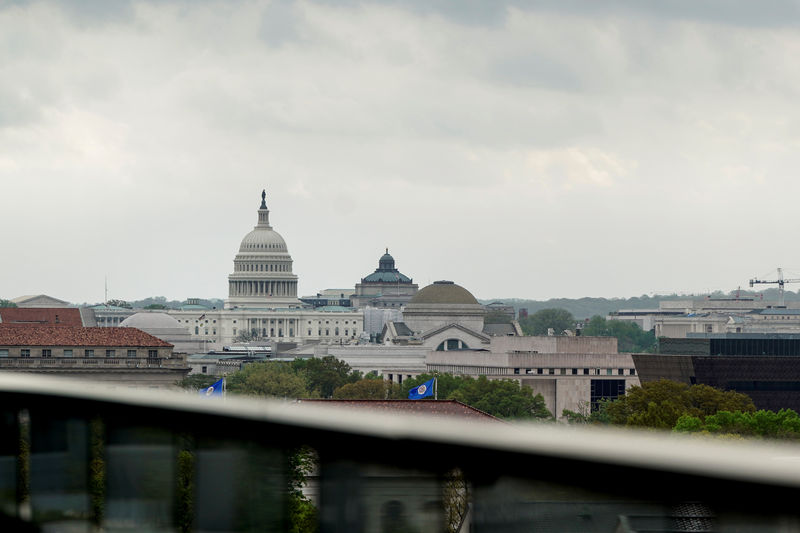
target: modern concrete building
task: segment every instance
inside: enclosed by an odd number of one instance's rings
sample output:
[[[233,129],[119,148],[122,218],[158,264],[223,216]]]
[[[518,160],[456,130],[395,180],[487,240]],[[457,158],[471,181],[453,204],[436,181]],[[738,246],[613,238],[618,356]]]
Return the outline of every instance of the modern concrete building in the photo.
[[[579,412],[587,412],[602,399],[612,399],[624,394],[630,386],[640,384],[631,355],[618,353],[616,337],[537,336],[533,337],[494,337],[486,349],[474,350],[430,351],[426,359],[427,371],[474,376],[485,375],[491,379],[513,379],[532,388],[535,394],[542,394],[548,409],[559,418],[564,409]]]
[[[0,324],[0,372],[34,372],[77,378],[127,387],[160,388],[175,388],[175,383],[189,372],[185,357],[174,353],[172,345],[135,328],[106,328],[58,325],[38,325]]]

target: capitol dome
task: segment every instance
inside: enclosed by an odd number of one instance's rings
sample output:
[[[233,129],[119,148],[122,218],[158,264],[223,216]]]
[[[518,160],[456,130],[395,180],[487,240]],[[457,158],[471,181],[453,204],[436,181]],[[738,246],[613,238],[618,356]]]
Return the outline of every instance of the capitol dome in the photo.
[[[281,235],[269,227],[257,227],[242,239],[239,250],[240,253],[247,253],[255,251],[271,252],[288,252],[286,244]]]
[[[277,308],[298,307],[302,304],[297,298],[297,277],[292,271],[293,262],[283,237],[273,229],[269,222],[269,210],[266,204],[266,192],[262,190],[262,200],[258,212],[258,223],[241,241],[239,251],[234,260],[234,272],[228,276],[229,296],[225,303],[225,308]]]
[[[479,305],[477,299],[466,289],[458,285],[451,281],[435,281],[434,283],[423,288],[411,299],[410,304],[454,304]]]

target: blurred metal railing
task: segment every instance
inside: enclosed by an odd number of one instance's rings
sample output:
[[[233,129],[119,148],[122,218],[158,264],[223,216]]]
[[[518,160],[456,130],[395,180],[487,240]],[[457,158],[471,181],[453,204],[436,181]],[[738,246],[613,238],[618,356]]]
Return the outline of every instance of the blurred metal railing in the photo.
[[[354,411],[326,406],[236,398],[206,399],[194,394],[95,388],[80,382],[16,374],[0,374],[0,526],[3,530],[92,531],[286,531],[309,518],[289,495],[299,446],[311,447],[319,459],[306,490],[319,511],[309,519],[318,522],[322,531],[347,532],[396,531],[582,531],[800,531],[800,446],[676,437],[670,435],[539,424],[530,426]]]

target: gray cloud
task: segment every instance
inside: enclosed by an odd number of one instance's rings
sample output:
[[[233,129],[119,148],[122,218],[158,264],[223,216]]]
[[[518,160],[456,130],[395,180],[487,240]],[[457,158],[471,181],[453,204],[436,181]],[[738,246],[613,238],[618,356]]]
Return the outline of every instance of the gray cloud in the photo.
[[[770,13],[748,23],[753,7],[732,3],[725,14],[687,4],[684,9],[637,3],[342,3],[339,2],[129,2],[124,9],[37,2],[6,5],[0,11],[0,174],[4,203],[0,227],[21,229],[4,234],[4,254],[25,260],[7,263],[0,281],[0,298],[41,291],[76,301],[101,299],[104,275],[112,281],[112,296],[222,296],[239,240],[252,226],[262,187],[269,190],[274,225],[288,241],[304,293],[351,284],[373,268],[384,246],[389,246],[404,271],[421,283],[450,277],[482,297],[624,295],[666,289],[732,288],[752,273],[800,262],[772,228],[792,230],[800,129],[795,103],[800,82],[793,66],[800,47],[789,3],[779,5],[783,23]],[[757,251],[731,264],[725,248],[735,243]],[[671,259],[676,256],[694,258],[691,266]]]

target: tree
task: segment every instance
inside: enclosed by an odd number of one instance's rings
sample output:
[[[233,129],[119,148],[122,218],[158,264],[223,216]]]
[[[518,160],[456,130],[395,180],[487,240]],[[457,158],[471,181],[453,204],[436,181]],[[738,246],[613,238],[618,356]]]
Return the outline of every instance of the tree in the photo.
[[[436,391],[438,398],[447,399],[457,390],[463,386],[465,379],[472,379],[459,376],[454,376],[448,373],[442,374],[432,374],[426,373],[404,380],[401,387],[401,398],[407,398],[409,390],[436,377]]]
[[[4,299],[0,299],[0,308],[16,308],[17,304],[9,300]]]
[[[184,379],[177,381],[176,384],[183,389],[198,391],[207,388],[212,385],[220,379],[218,376],[213,376],[205,374],[194,374],[184,378]]]
[[[169,309],[169,307],[163,304],[152,304],[145,306],[144,309],[151,310],[164,310]]]
[[[497,417],[511,419],[552,419],[552,414],[547,410],[542,394],[533,395],[532,389],[527,386],[522,386],[515,380],[490,380],[483,376],[479,376],[477,380],[468,376],[454,376],[450,374],[422,374],[416,377],[405,380],[400,388],[402,398],[407,398],[410,389],[435,377],[438,399],[453,399]]]
[[[318,530],[317,510],[312,501],[301,491],[307,485],[307,480],[317,466],[318,459],[313,449],[304,446],[289,451],[288,456],[289,465],[288,488],[288,510],[290,526],[288,530],[291,533],[312,533]]]
[[[631,387],[626,395],[606,403],[602,407],[603,413],[611,424],[666,429],[672,429],[683,415],[695,416],[701,420],[722,410],[750,412],[755,411],[755,406],[749,396],[733,391],[724,391],[705,385],[688,385],[665,379]]]
[[[521,386],[516,380],[490,380],[483,375],[476,379],[468,378],[462,387],[450,395],[449,399],[455,399],[499,418],[514,419],[551,419],[552,415],[546,407],[543,397],[538,393],[535,397],[531,388],[527,386]]]
[[[129,309],[132,309],[132,306],[126,301],[118,299],[113,299],[106,302],[106,305],[111,306]]]
[[[295,371],[289,363],[273,362],[247,364],[243,369],[228,376],[227,381],[227,389],[230,393],[243,394],[262,397],[297,398],[312,397],[313,393],[308,390],[305,379]]]
[[[333,393],[333,398],[338,399],[365,399],[382,400],[402,397],[402,393],[399,385],[391,383],[390,381],[381,379],[362,379],[353,383],[348,383],[336,389]]]
[[[308,391],[316,391],[322,398],[330,398],[336,389],[346,384],[355,382],[362,378],[361,372],[353,371],[347,363],[332,356],[326,356],[321,358],[297,359],[291,363],[294,369],[305,376]]]
[[[565,330],[571,330],[575,328],[576,321],[572,314],[563,309],[551,308],[538,311],[519,321],[523,332],[527,335],[544,335],[548,334],[548,330],[552,328],[556,335],[562,335]]]
[[[615,320],[607,320],[601,316],[596,315],[591,318],[589,322],[582,330],[582,335],[593,336],[608,336],[618,338],[619,352],[630,352],[637,353],[653,351],[657,342],[653,332],[645,332],[636,323],[627,321]]]
[[[800,439],[800,416],[794,411],[790,409],[783,409],[777,412],[761,410],[755,412],[729,411],[720,411],[712,415],[706,416],[704,420],[699,417],[687,415],[680,416],[672,431],[683,433],[705,433],[789,440],[795,440]]]

